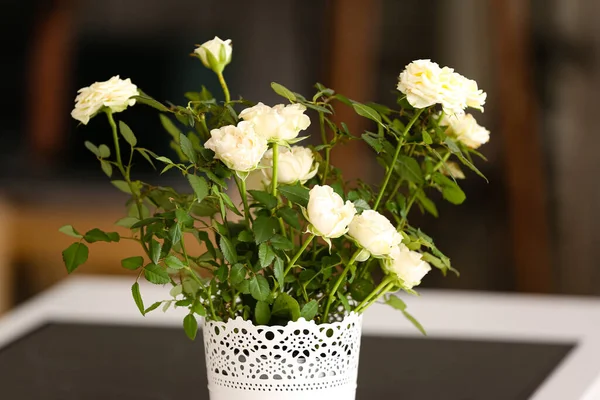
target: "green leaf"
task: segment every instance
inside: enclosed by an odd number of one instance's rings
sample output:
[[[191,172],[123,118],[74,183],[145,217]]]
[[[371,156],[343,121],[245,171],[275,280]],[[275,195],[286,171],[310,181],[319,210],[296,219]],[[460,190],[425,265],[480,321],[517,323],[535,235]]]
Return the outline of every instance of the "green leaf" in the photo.
[[[276,255],[271,246],[266,243],[261,243],[259,246],[259,258],[260,264],[262,268],[265,268],[270,265],[273,261]]]
[[[394,167],[402,179],[412,182],[419,184],[423,184],[424,180],[421,168],[416,159],[404,155],[400,155]]]
[[[127,182],[126,182],[122,180],[115,180],[111,181],[111,184],[121,191],[127,194],[132,194],[131,190]]]
[[[165,112],[170,110],[165,106],[159,102],[149,96],[138,89],[138,90],[140,94],[139,96],[134,96],[133,98],[138,102],[142,104],[145,104],[154,108],[162,112]]]
[[[136,222],[132,225],[131,224],[131,229],[135,229],[139,228],[143,226],[147,226],[153,224],[157,222],[162,221],[162,218],[156,217],[149,217],[151,218],[146,218],[140,221]]]
[[[392,307],[402,312],[406,319],[408,319],[423,335],[427,335],[425,330],[421,324],[410,314],[406,310],[407,307],[403,300],[393,295],[391,295],[386,298],[386,303]]]
[[[156,168],[154,163],[148,154],[149,150],[141,148],[137,148],[134,150],[136,150],[150,163],[154,170]]]
[[[280,293],[275,300],[272,309],[272,315],[283,318],[290,318],[293,322],[299,319],[301,314],[299,305],[296,299],[295,299],[286,293]]]
[[[147,314],[152,311],[158,308],[158,307],[163,303],[159,301],[154,303],[146,309],[143,313],[144,315]]]
[[[384,145],[383,147],[382,139],[375,135],[369,133],[365,133],[361,135],[362,139],[379,154],[380,153],[384,150]]]
[[[275,82],[272,82],[271,85],[272,89],[279,95],[287,99],[292,102],[296,101],[296,97],[295,94],[285,87]]]
[[[196,318],[192,315],[194,314],[189,314],[184,318],[183,323],[184,330],[186,334],[191,340],[195,340],[197,334],[198,328],[198,324]]]
[[[202,177],[196,176],[188,173],[187,178],[196,196],[197,202],[200,203],[208,195],[209,191],[209,187],[207,181]]]
[[[286,251],[288,250],[292,250],[294,248],[294,244],[288,239],[280,235],[274,235],[270,240],[270,242],[274,249]]]
[[[179,143],[182,151],[185,156],[187,157],[190,162],[195,163],[197,162],[197,155],[195,150],[194,150],[192,142],[182,133],[180,135]]]
[[[422,133],[423,142],[426,144],[432,144],[433,142],[433,141],[429,133],[425,130],[423,130]]]
[[[132,147],[136,146],[137,142],[137,140],[133,132],[128,125],[121,120],[120,122],[119,120],[119,130],[124,139],[126,140],[128,144]]]
[[[346,296],[346,294],[342,294],[342,293],[338,291],[336,294],[343,306],[346,311],[349,312],[351,311],[351,307],[348,300]]]
[[[164,128],[172,137],[175,142],[178,143],[181,135],[181,131],[176,127],[170,118],[163,114],[160,114],[159,116],[161,123]]]
[[[112,165],[108,162],[104,160],[100,160],[101,166],[102,171],[110,178],[112,175],[113,170],[112,169]]]
[[[242,242],[249,243],[253,242],[254,240],[254,238],[252,232],[246,230],[239,232],[237,239]]]
[[[278,187],[279,192],[284,196],[290,201],[305,207],[308,205],[309,197],[309,189],[302,186],[283,185]]]
[[[70,225],[66,225],[64,226],[60,227],[58,231],[69,236],[77,238],[82,238],[83,236]]]
[[[132,228],[132,226],[141,221],[137,218],[133,217],[125,217],[115,222],[115,225],[120,226],[127,228]]]
[[[162,248],[162,244],[154,239],[152,239],[150,243],[150,257],[154,264],[158,264],[159,261]]]
[[[219,244],[220,249],[224,256],[225,260],[231,264],[237,263],[238,259],[235,247],[227,237],[221,236]]]
[[[169,230],[169,238],[171,241],[171,245],[176,245],[181,241],[182,235],[181,226],[179,223],[175,223]]]
[[[206,316],[206,310],[204,306],[198,301],[195,301],[192,307],[193,312],[203,317]]]
[[[100,157],[100,152],[97,146],[96,146],[92,143],[88,141],[85,141],[84,143],[85,147],[97,157]]]
[[[249,280],[249,291],[253,298],[259,301],[265,301],[269,297],[270,291],[269,284],[266,278],[262,275],[256,275]]]
[[[230,272],[230,276],[229,281],[230,279],[231,284],[235,286],[241,283],[245,279],[246,275],[246,271],[245,267],[241,264],[237,264],[233,265]]]
[[[164,260],[165,263],[167,267],[177,270],[185,268],[185,264],[177,257],[171,254],[167,256]]]
[[[88,243],[92,243],[100,241],[105,242],[119,242],[120,238],[119,234],[115,232],[111,232],[107,233],[97,228],[95,228],[85,233],[84,238]]]
[[[104,144],[101,144],[98,148],[100,157],[102,158],[106,158],[110,157],[111,152],[109,147]]]
[[[419,202],[424,208],[424,209],[432,215],[437,218],[438,217],[438,213],[437,208],[434,202],[427,197],[423,191],[419,191],[417,195],[417,198]]]
[[[225,282],[227,281],[228,273],[228,266],[227,264],[223,264],[214,272],[214,276],[221,282]]]
[[[275,235],[279,228],[279,223],[277,219],[273,217],[259,216],[254,222],[253,227],[256,244],[260,244],[270,239]]]
[[[442,192],[443,197],[449,202],[456,205],[462,204],[466,198],[465,194],[456,182],[449,178],[441,174],[437,173],[433,175],[433,179],[437,184],[441,186]]]
[[[75,269],[87,261],[89,253],[89,249],[85,244],[79,243],[73,243],[66,249],[62,253],[62,257],[68,273],[72,273]]]
[[[277,257],[276,257],[273,270],[274,270],[274,275],[280,288],[284,288],[284,262],[281,258]]]
[[[149,263],[151,264],[146,265],[144,269],[144,275],[146,279],[150,282],[154,284],[165,284],[171,281],[169,276],[165,269],[154,263]]]
[[[261,204],[267,209],[274,209],[277,205],[277,199],[271,194],[264,191],[254,190],[250,190],[248,191],[255,200]]]
[[[138,282],[136,282],[132,285],[131,289],[133,298],[135,302],[135,303],[142,315],[145,315],[145,311],[142,297],[140,291]]]
[[[271,315],[270,309],[269,304],[263,301],[259,301],[256,303],[255,312],[255,320],[256,324],[261,325],[266,325],[270,322]]]
[[[301,230],[301,225],[298,217],[298,213],[291,208],[287,206],[277,209],[277,216],[281,218],[288,224],[296,229]]]
[[[144,262],[144,261],[143,257],[139,256],[136,256],[127,258],[121,260],[121,264],[123,268],[130,270],[135,270],[142,266]]]
[[[379,113],[372,108],[363,104],[356,102],[352,102],[352,105],[356,113],[362,116],[377,122],[381,124],[381,117]]]
[[[370,281],[365,279],[356,279],[350,286],[350,291],[353,299],[361,303],[369,294],[373,292],[374,288],[374,284]]]
[[[363,199],[359,199],[353,202],[353,203],[358,213],[361,213],[366,210],[370,210],[371,208],[369,204]]]
[[[317,301],[313,299],[302,307],[300,314],[301,317],[308,321],[312,320],[316,316],[318,309],[318,303]]]

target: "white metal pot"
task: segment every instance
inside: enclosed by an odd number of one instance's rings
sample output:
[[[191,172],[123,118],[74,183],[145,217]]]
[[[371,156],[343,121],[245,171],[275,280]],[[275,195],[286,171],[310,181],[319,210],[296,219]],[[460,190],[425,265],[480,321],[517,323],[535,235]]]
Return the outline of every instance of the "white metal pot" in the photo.
[[[307,321],[302,318],[285,326],[256,326],[250,321],[245,321],[239,317],[226,322],[205,321],[203,330],[209,391],[211,400],[354,400],[356,388],[362,325],[362,315],[351,313],[338,322],[317,325],[314,321]]]

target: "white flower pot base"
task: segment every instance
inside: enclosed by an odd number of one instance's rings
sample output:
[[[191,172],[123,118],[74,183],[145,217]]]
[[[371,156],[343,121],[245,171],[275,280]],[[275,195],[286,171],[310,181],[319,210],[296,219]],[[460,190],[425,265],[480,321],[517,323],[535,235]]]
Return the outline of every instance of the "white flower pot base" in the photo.
[[[359,359],[362,316],[352,313],[339,322],[318,325],[313,321],[306,321],[302,318],[285,326],[257,326],[240,318],[226,322],[204,321],[204,341],[209,388],[211,400],[253,400],[257,399],[324,400],[354,400]]]

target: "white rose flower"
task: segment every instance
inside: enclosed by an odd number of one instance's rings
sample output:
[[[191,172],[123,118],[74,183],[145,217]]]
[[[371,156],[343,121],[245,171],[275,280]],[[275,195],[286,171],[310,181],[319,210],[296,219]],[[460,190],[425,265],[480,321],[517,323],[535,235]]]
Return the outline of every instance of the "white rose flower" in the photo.
[[[463,115],[459,115],[445,116],[440,123],[441,126],[447,126],[446,135],[454,136],[460,141],[470,148],[476,149],[483,144],[488,142],[490,138],[490,131],[479,125],[475,119],[471,114],[467,114]]]
[[[291,104],[285,106],[282,104],[270,107],[262,103],[259,103],[252,107],[244,109],[239,115],[240,119],[253,123],[256,132],[264,137],[271,142],[290,142],[298,136],[300,131],[307,129],[310,124],[310,118],[304,114],[306,107],[300,104]]]
[[[487,94],[479,89],[476,82],[466,78],[448,67],[440,68],[438,64],[427,60],[416,60],[409,64],[400,75],[397,89],[407,96],[407,101],[415,108],[425,108],[437,104],[441,104],[446,115],[463,114],[465,108],[470,107],[482,110]]]
[[[409,250],[405,245],[401,243],[392,250],[389,258],[384,261],[383,266],[387,273],[393,275],[402,281],[402,286],[407,289],[411,289],[420,284],[422,279],[431,269],[430,265],[426,262],[422,260],[422,254],[418,252]]]
[[[232,47],[230,38],[224,41],[215,35],[215,38],[204,43],[195,49],[194,51],[199,57],[204,66],[212,70],[216,73],[222,73],[223,69],[231,62],[232,56]]]
[[[124,80],[120,79],[119,76],[115,76],[107,81],[94,83],[88,87],[81,88],[75,100],[75,106],[71,114],[73,118],[86,125],[92,117],[96,115],[103,107],[107,107],[114,113],[123,111],[129,106],[133,106],[136,100],[131,97],[139,95],[137,86],[133,84],[129,78]]]
[[[235,171],[246,172],[256,169],[257,166],[268,148],[267,140],[256,134],[251,123],[245,122],[241,122],[236,126],[230,125],[211,130],[211,138],[204,143],[204,147],[215,152],[215,158],[220,159],[229,168]]]
[[[322,237],[329,243],[331,238],[337,238],[348,232],[348,227],[354,217],[356,210],[352,202],[348,201],[344,204],[343,200],[331,187],[326,185],[322,186],[316,185],[309,191],[309,200],[305,215],[310,224],[308,228],[309,232]]]
[[[429,60],[416,60],[407,65],[404,71],[400,73],[397,89],[407,96],[407,100],[414,108],[425,108],[441,102],[441,93],[440,76],[442,71],[438,64]]]
[[[364,261],[371,255],[377,258],[385,257],[389,255],[392,250],[401,243],[402,237],[397,231],[390,221],[384,216],[376,211],[370,210],[365,210],[362,214],[356,215],[350,224],[348,234],[364,249],[357,259],[359,261]]]
[[[286,147],[282,147],[279,152],[278,163],[278,183],[283,184],[292,184],[297,182],[304,183],[316,175],[318,168],[318,163],[314,164],[314,157],[312,151],[308,148],[300,146],[292,146],[291,149]],[[263,173],[267,182],[272,181],[273,150],[269,149],[262,158],[261,165],[268,167],[261,170]]]

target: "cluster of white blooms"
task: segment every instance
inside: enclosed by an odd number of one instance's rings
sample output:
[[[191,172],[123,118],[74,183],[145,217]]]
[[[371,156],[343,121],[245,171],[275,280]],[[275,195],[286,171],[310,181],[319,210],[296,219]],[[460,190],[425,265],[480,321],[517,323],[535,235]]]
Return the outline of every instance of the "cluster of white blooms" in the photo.
[[[222,73],[223,69],[231,62],[233,51],[230,38],[224,41],[215,35],[215,38],[204,43],[198,46],[194,51],[198,56],[205,67],[213,70],[217,74]]]
[[[88,87],[81,88],[75,100],[75,106],[71,113],[71,116],[85,125],[89,122],[90,118],[94,116],[104,107],[108,108],[114,113],[123,111],[129,106],[133,106],[137,101],[131,97],[139,95],[137,87],[128,79],[122,80],[119,76],[115,76],[107,81],[94,83]]]
[[[418,252],[408,249],[405,245],[401,243],[392,250],[390,257],[385,260],[383,264],[386,271],[387,272],[394,275],[401,281],[400,284],[407,289],[411,289],[415,286],[419,285],[422,279],[431,269],[430,265],[426,261],[422,260],[422,254]]]
[[[490,131],[478,124],[474,117],[470,114],[465,114],[461,115],[444,115],[439,125],[447,127],[446,132],[447,135],[453,136],[470,148],[476,149],[483,144],[488,142],[490,138]]]
[[[248,122],[242,121],[236,126],[232,125],[224,126],[218,129],[210,130],[211,138],[204,143],[204,147],[215,152],[215,157],[223,162],[226,166],[232,170],[240,172],[247,172],[255,169],[269,147],[266,139],[256,133],[252,124]]]
[[[407,100],[414,108],[425,108],[437,104],[441,104],[445,113],[450,115],[463,113],[467,107],[483,110],[483,106],[487,97],[486,93],[479,89],[477,83],[457,73],[451,68],[445,67],[441,68],[438,64],[429,60],[416,60],[407,65],[405,70],[400,73],[397,89],[407,96]]]
[[[356,259],[358,261],[364,261],[370,257],[382,258],[385,272],[395,277],[398,285],[410,289],[419,284],[421,280],[431,269],[428,263],[422,260],[422,254],[407,248],[402,242],[402,237],[388,219],[377,211],[365,210],[362,214],[358,214],[352,202],[344,200],[328,185],[320,186],[316,185],[309,191],[309,200],[305,215],[310,224],[307,231],[323,238],[329,243],[329,239],[340,237],[347,233],[362,250]]]
[[[303,113],[307,110],[303,105],[297,104],[269,106],[260,103],[255,106],[243,110],[239,115],[242,120],[237,126],[244,125],[242,131],[246,132],[251,127],[252,133],[260,137],[261,141],[251,140],[255,147],[251,149],[244,147],[233,147],[232,143],[220,144],[220,136],[212,136],[211,141],[206,143],[204,147],[209,148],[215,152],[215,157],[224,161],[229,168],[238,171],[250,171],[256,169],[259,165],[259,161],[264,167],[264,181],[270,181],[272,176],[273,156],[272,150],[267,151],[265,144],[269,142],[287,145],[290,141],[294,141],[302,130],[306,129],[310,124],[310,118]],[[314,159],[311,150],[294,145],[291,149],[283,148],[278,156],[278,183],[286,183],[305,182],[316,174],[317,166],[313,167]],[[228,126],[219,129],[229,129],[236,127]],[[229,140],[229,136],[225,135],[222,140]],[[239,169],[241,165],[245,169]],[[256,157],[260,152],[260,157]]]
[[[300,131],[307,129],[311,122],[309,117],[304,114],[306,107],[300,104],[295,104],[285,105],[281,104],[271,107],[259,102],[258,104],[252,107],[244,109],[239,116],[242,119],[253,123],[256,131],[270,142],[287,143],[296,139]]]

